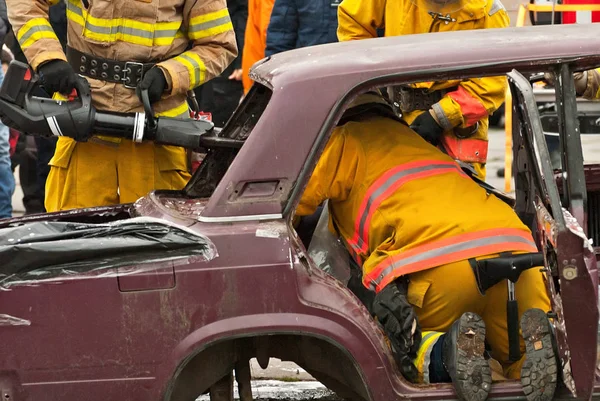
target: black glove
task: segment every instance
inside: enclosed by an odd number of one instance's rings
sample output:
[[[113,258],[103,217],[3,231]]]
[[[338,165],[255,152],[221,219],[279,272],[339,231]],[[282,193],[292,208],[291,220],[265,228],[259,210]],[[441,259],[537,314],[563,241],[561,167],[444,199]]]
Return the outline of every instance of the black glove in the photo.
[[[428,142],[435,146],[437,146],[443,133],[443,128],[438,124],[429,111],[426,111],[419,115],[413,122],[409,127],[415,131]]]
[[[158,101],[161,97],[167,87],[167,81],[165,76],[162,70],[157,67],[153,67],[145,74],[142,80],[138,85],[136,89],[136,92],[141,101],[141,91],[147,89],[149,97],[150,103],[154,103]]]
[[[71,65],[67,61],[56,59],[43,64],[38,69],[41,83],[45,89],[50,95],[57,92],[67,96],[71,93],[75,85],[75,82],[77,77]]]
[[[406,296],[408,287],[408,281],[403,278],[399,278],[382,289],[375,297],[373,304],[373,311],[379,322],[382,326],[391,343],[394,356],[397,364],[405,378],[412,382],[416,382],[418,377],[418,372],[413,362],[416,357],[421,341],[421,330],[413,307],[408,301]]]

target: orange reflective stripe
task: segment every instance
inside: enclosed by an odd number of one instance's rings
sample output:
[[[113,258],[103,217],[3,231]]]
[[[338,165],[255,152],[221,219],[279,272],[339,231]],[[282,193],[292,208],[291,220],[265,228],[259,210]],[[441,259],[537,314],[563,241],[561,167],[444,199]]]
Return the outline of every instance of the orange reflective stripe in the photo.
[[[386,172],[371,185],[367,191],[359,208],[355,224],[354,233],[352,238],[348,240],[348,244],[357,253],[366,252],[368,249],[368,238],[371,220],[374,213],[383,201],[385,200],[400,187],[407,182],[415,179],[428,177],[454,171],[464,175],[459,166],[455,163],[450,161],[430,160],[424,160],[405,164],[392,168]]]
[[[445,149],[449,156],[455,159],[470,163],[481,163],[485,164],[487,160],[488,150],[488,141],[481,139],[474,139],[470,138],[464,139],[460,139],[453,135],[443,135],[442,140]]]
[[[426,269],[480,256],[509,251],[538,252],[537,248],[530,233],[521,229],[513,229],[501,228],[463,234],[419,246],[404,252],[400,252],[377,265],[374,269],[364,276],[363,283],[366,287],[378,292],[398,277]]]
[[[447,95],[457,102],[460,106],[462,115],[464,119],[465,126],[469,127],[475,124],[480,120],[488,116],[487,110],[478,98],[476,98],[468,92],[460,85],[456,91],[448,92]]]

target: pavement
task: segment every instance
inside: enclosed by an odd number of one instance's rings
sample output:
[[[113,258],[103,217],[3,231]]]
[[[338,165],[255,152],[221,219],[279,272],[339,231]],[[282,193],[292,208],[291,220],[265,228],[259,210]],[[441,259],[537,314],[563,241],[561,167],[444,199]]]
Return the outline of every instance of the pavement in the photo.
[[[253,400],[258,401],[284,400],[287,401],[343,401],[320,383],[316,381],[308,381],[292,383],[278,380],[253,380],[251,384]],[[196,401],[211,401],[208,393],[198,398]],[[234,385],[234,399],[239,401],[239,393],[236,385]]]
[[[251,384],[253,401],[274,401],[278,400],[293,401],[342,401],[334,393],[309,375],[304,370],[293,363],[289,362],[284,362],[275,358],[271,358],[267,369],[263,370],[255,359],[251,359],[251,372],[252,380]],[[198,398],[196,401],[211,401],[208,393]],[[239,400],[238,386],[234,384],[233,388],[234,392],[234,399]]]

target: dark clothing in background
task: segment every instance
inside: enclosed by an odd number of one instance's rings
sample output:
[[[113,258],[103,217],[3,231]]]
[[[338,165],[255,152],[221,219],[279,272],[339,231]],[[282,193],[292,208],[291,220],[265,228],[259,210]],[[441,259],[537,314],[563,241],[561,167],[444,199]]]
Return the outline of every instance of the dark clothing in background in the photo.
[[[16,160],[20,165],[20,181],[24,196],[23,201],[27,214],[45,212],[44,204],[45,194],[45,185],[50,169],[49,162],[55,153],[56,138],[49,138],[35,137],[27,139],[28,146],[23,155],[17,156]],[[66,52],[67,33],[66,2],[60,1],[55,5],[50,7],[49,14],[49,21],[63,48]],[[12,29],[9,29],[6,39],[6,43],[13,53],[16,60],[27,63],[26,59]],[[5,8],[5,0],[0,0],[0,17],[2,17],[2,4]],[[49,95],[40,90],[41,93],[35,93],[36,96],[44,96],[49,97]],[[31,139],[35,143],[35,147],[31,147]],[[3,14],[6,19],[6,7]]]
[[[229,67],[227,67],[221,75],[195,89],[196,95],[199,105],[201,111],[212,113],[213,121],[217,127],[223,127],[238,106],[239,101],[243,94],[243,87],[241,81],[231,80],[228,77],[237,69],[241,69],[242,51],[244,44],[244,36],[248,15],[248,0],[228,0],[227,4],[235,33],[239,54]]]
[[[298,48],[321,44],[337,42],[337,28],[338,24],[337,15],[337,9],[342,0],[276,0],[273,9],[267,33],[266,57],[277,53]]]
[[[10,24],[8,20],[7,12],[7,8],[5,0],[0,0],[0,50],[10,29]]]
[[[65,0],[61,0],[55,5],[50,7],[49,12],[49,20],[52,27],[55,33],[63,48],[63,51],[66,51],[67,39],[67,28],[66,5]]]
[[[228,0],[227,4],[232,22],[239,51],[238,55],[229,67],[225,71],[222,75],[225,76],[225,75],[229,76],[233,70],[242,68],[242,50],[244,47],[244,43],[245,33],[248,16],[248,0]]]

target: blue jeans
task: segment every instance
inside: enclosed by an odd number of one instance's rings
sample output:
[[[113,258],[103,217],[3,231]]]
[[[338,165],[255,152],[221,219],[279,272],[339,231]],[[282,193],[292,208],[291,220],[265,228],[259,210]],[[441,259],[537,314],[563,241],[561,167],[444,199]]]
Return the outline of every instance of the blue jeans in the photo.
[[[0,122],[0,218],[10,218],[12,215],[12,197],[15,187],[15,182],[13,173],[11,167],[9,140],[9,128]],[[0,67],[0,86],[4,78],[4,73]]]

